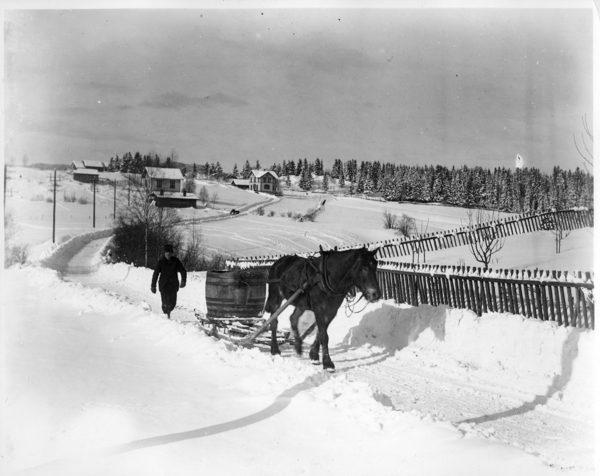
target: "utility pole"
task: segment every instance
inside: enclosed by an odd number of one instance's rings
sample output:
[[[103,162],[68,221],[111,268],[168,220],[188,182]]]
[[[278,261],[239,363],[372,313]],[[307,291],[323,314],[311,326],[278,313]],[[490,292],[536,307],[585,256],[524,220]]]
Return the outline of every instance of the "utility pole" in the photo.
[[[95,228],[95,222],[96,202],[96,178],[94,177],[92,178],[93,188],[93,228]]]
[[[54,178],[53,199],[53,226],[52,239],[52,243],[55,243],[55,231],[56,203],[56,168],[54,171]]]
[[[116,220],[116,192],[117,182],[115,178],[114,183],[114,206],[113,219]]]

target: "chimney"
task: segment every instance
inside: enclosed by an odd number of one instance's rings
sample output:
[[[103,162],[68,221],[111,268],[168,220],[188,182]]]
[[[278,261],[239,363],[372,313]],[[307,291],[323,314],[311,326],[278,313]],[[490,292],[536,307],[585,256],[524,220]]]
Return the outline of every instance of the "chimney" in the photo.
[[[187,192],[184,188],[183,192],[183,196],[186,197],[187,193]]]
[[[162,188],[160,191],[160,195],[163,196],[164,196],[164,191]]]

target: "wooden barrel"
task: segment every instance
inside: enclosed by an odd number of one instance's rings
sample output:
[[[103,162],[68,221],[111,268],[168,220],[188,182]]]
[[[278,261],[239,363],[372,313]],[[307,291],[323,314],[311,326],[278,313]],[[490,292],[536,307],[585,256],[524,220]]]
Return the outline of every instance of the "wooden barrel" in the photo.
[[[266,290],[267,270],[259,269],[235,269],[231,271],[207,271],[206,294],[207,316],[215,318],[234,317],[257,317],[262,314],[266,296]]]

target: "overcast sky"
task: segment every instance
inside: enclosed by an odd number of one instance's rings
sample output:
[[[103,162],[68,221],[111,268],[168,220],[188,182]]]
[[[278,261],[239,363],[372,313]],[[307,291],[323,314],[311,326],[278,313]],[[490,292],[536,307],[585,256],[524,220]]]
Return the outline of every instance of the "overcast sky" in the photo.
[[[185,10],[5,10],[5,155],[19,163],[26,153],[30,162],[63,163],[84,159],[103,160],[129,152],[169,154],[173,148],[183,163],[221,162],[226,172],[248,160],[266,166],[288,160],[321,158],[329,169],[336,158],[400,163],[455,166],[513,167],[517,153],[523,157],[525,165],[549,171],[555,165],[573,169],[584,165],[573,144],[573,134],[583,133],[582,115],[592,122],[592,23],[594,12],[590,9],[480,9],[404,8],[388,9],[204,9]]]

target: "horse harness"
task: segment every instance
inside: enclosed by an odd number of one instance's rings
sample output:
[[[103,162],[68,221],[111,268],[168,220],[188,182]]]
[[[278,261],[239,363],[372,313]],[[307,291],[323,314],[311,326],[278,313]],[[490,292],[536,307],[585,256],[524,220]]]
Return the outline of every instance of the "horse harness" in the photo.
[[[327,270],[327,261],[332,251],[324,252],[321,247],[319,265],[317,266],[314,261],[316,260],[309,258],[304,258],[304,271],[305,279],[304,284],[299,287],[303,288],[303,292],[316,285],[326,294],[343,295],[349,294],[347,290],[336,290],[332,284],[330,276]],[[275,280],[268,280],[267,283],[279,283],[288,288],[292,288],[292,286],[281,279]],[[315,275],[311,278],[309,275],[309,269],[315,270]],[[360,261],[361,260],[357,260],[353,267]]]

